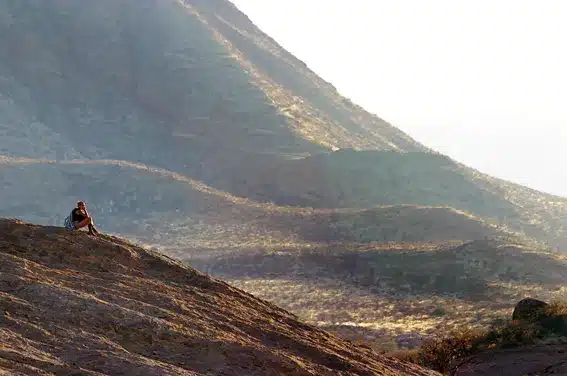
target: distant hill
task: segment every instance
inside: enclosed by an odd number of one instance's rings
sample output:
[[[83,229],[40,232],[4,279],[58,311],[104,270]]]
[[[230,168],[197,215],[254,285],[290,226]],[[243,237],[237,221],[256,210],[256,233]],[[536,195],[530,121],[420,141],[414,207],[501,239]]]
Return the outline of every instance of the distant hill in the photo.
[[[357,151],[350,149],[287,161],[264,169],[255,180],[250,181],[241,188],[241,192],[253,192],[249,196],[255,199],[283,205],[295,205],[318,208],[367,208],[379,205],[410,205],[447,206],[473,215],[497,225],[561,248],[567,246],[565,222],[567,215],[567,199],[549,195],[479,173],[443,155],[423,152],[369,151]]]
[[[115,160],[168,170],[233,195],[290,206],[325,208],[368,208],[378,205],[448,206],[556,247],[564,247],[567,201],[485,176],[432,152],[396,128],[349,101],[257,27],[228,1],[100,1],[96,2],[60,0],[50,2],[0,2],[0,48],[10,52],[0,63],[0,154],[9,157],[60,160]],[[100,189],[77,188],[65,205],[70,205],[78,195],[97,206],[101,224],[118,231],[105,215],[125,192],[108,188],[102,201]],[[0,208],[0,214],[50,222],[64,212],[63,208],[40,207],[51,200],[35,200],[34,209],[22,210],[29,201],[14,200]],[[11,180],[7,189],[23,195],[18,189],[33,186],[32,180]],[[68,187],[77,187],[68,174],[56,181]],[[127,198],[133,206],[144,207],[139,195]],[[158,190],[150,185],[144,189]]]
[[[278,206],[233,196],[171,171],[140,164],[114,160],[68,161],[41,160],[16,158],[0,158],[0,171],[8,183],[0,187],[0,195],[5,198],[2,208],[6,216],[23,217],[39,222],[60,225],[69,213],[76,198],[90,197],[89,209],[96,214],[95,220],[115,233],[134,238],[149,244],[166,246],[188,254],[196,247],[231,248],[244,245],[267,246],[293,242],[322,244],[330,242],[438,242],[518,237],[475,217],[448,207],[405,205],[382,206],[371,209],[316,209],[288,206]],[[27,182],[15,189],[16,182]]]

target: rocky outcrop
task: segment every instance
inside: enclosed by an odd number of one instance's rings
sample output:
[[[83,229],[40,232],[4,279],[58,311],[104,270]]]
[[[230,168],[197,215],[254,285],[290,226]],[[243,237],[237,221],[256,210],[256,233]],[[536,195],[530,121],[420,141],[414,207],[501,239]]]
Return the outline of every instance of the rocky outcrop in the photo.
[[[515,339],[520,342],[497,349],[489,349],[456,362],[448,374],[452,376],[481,376],[520,375],[544,375],[567,376],[567,306],[561,303],[548,303],[532,298],[524,298],[516,304],[512,317],[514,322],[512,325]],[[529,344],[522,344],[519,337],[524,337]]]
[[[541,317],[545,316],[545,311],[548,306],[548,304],[540,300],[535,299],[531,298],[525,298],[518,302],[515,307],[513,312],[512,319],[515,320],[533,322],[538,321]]]
[[[301,322],[290,313],[168,258],[111,236],[91,237],[80,231],[71,232],[62,228],[35,226],[12,220],[0,220],[0,374],[36,375],[59,374],[104,375],[370,375],[436,375],[436,373],[408,363],[384,357]]]

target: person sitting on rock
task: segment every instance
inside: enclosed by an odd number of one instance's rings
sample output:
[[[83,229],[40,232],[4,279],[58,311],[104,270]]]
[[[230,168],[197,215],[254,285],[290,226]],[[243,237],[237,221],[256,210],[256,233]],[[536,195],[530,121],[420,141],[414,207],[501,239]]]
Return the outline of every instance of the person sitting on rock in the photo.
[[[74,229],[79,229],[88,226],[88,233],[95,236],[98,235],[98,230],[95,228],[93,219],[88,214],[85,203],[82,201],[78,201],[77,207],[72,210],[71,215],[71,219]]]

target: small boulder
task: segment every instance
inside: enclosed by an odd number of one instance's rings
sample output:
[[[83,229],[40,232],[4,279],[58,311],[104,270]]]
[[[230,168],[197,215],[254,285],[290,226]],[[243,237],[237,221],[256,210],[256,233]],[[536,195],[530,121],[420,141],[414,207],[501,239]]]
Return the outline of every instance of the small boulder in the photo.
[[[546,315],[545,310],[548,306],[548,304],[540,300],[535,299],[531,298],[526,298],[518,302],[515,307],[513,312],[512,319],[521,321],[534,322],[538,321]]]

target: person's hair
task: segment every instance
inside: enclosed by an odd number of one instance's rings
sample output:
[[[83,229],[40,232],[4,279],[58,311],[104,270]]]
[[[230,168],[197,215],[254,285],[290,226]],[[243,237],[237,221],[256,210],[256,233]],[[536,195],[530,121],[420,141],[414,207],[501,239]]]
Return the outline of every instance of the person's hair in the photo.
[[[85,205],[86,204],[82,201],[78,201],[77,204],[77,206]]]

